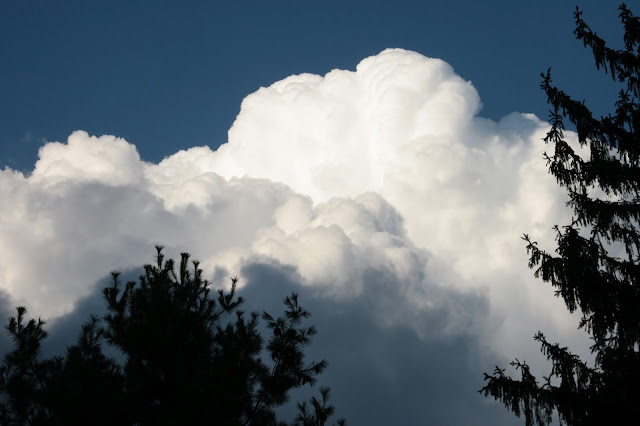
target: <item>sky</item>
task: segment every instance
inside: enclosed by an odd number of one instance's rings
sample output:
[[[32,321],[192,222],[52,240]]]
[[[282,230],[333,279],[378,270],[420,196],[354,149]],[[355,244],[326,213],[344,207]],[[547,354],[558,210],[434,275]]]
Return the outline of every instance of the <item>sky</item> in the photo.
[[[570,221],[565,195],[547,172],[543,158],[548,109],[538,75],[552,66],[553,81],[601,115],[609,112],[618,87],[593,69],[593,58],[572,35],[574,3],[559,1],[304,2],[99,2],[0,0],[0,307],[5,319],[18,304],[50,321],[49,352],[60,351],[76,337],[79,323],[101,308],[100,290],[111,269],[135,275],[142,264],[152,262],[154,244],[163,244],[171,257],[186,250],[199,259],[215,286],[224,286],[237,274],[249,307],[276,312],[290,290],[298,291],[319,332],[308,356],[330,361],[319,384],[331,386],[336,411],[353,425],[484,424],[507,425],[524,423],[496,403],[477,394],[484,373],[515,358],[528,360],[536,372],[549,374],[532,336],[539,330],[588,358],[589,341],[549,286],[533,279],[521,234],[528,233],[543,247],[554,249],[552,226]],[[616,7],[603,2],[578,2],[593,30],[621,45]]]

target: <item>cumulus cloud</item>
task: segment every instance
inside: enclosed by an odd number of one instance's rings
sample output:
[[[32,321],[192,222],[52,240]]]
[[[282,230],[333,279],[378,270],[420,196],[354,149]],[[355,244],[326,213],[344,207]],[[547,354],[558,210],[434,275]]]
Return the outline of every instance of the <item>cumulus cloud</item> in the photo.
[[[157,167],[188,178],[211,171],[226,178],[249,176],[285,183],[296,192],[310,197],[314,204],[330,203],[332,197],[354,198],[371,191],[384,198],[400,214],[411,243],[432,253],[431,268],[453,272],[463,279],[443,277],[450,285],[488,289],[496,317],[509,318],[494,344],[512,347],[516,340],[527,347],[533,328],[521,338],[522,328],[537,318],[540,327],[556,331],[566,338],[574,335],[575,321],[570,318],[561,302],[553,298],[548,288],[535,281],[526,267],[526,255],[520,236],[526,232],[543,245],[553,247],[552,225],[569,222],[565,195],[548,173],[542,157],[545,147],[542,141],[549,125],[530,114],[513,113],[496,122],[476,116],[482,104],[472,84],[457,76],[449,65],[442,61],[399,49],[390,49],[360,62],[355,71],[335,70],[322,77],[308,74],[292,76],[247,96],[229,134],[229,142],[214,151],[202,147],[184,151],[166,159]],[[318,237],[329,238],[327,231],[315,233]],[[296,221],[309,213],[303,209]],[[544,315],[540,315],[540,305],[545,307]],[[300,244],[294,237],[289,242]]]
[[[149,262],[153,244],[164,243],[170,256],[188,250],[201,260],[217,286],[226,284],[230,275],[245,274],[243,282],[256,283],[255,266],[266,264],[278,271],[291,271],[313,300],[358,306],[377,331],[394,329],[409,333],[413,342],[464,337],[464,350],[496,350],[505,356],[523,356],[537,350],[529,337],[540,328],[562,341],[587,346],[575,331],[575,323],[548,287],[535,281],[526,266],[526,255],[520,236],[526,231],[546,247],[553,247],[552,225],[568,222],[564,194],[548,174],[542,156],[548,124],[529,114],[513,113],[496,122],[479,117],[480,99],[472,84],[458,76],[446,62],[399,49],[390,49],[360,62],[355,71],[335,70],[324,76],[306,74],[290,76],[246,97],[225,145],[216,149],[197,147],[170,155],[156,165],[142,162],[133,144],[115,136],[91,136],[81,131],[73,132],[65,143],[53,142],[42,146],[33,172],[28,175],[6,168],[0,174],[0,252],[0,287],[17,303],[29,305],[31,311],[50,318],[71,312],[82,297],[91,297],[95,281],[113,268],[126,269]]]
[[[113,186],[139,183],[143,176],[143,171],[140,167],[140,158],[135,147],[123,139],[108,135],[100,137],[90,136],[85,132],[78,131],[70,135],[66,144],[55,142],[45,144],[39,151],[39,158],[30,177],[31,183],[40,183],[46,187],[54,185],[59,182],[96,182]]]

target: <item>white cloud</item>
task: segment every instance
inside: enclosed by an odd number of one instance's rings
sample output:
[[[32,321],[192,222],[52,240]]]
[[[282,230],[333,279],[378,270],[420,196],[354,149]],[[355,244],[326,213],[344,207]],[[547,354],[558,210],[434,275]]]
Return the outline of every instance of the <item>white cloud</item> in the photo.
[[[564,205],[565,195],[547,171],[542,155],[548,125],[531,114],[513,113],[496,123],[476,116],[480,106],[479,97],[472,85],[455,74],[450,66],[442,61],[398,49],[392,49],[362,61],[354,71],[334,70],[323,77],[305,74],[286,78],[248,96],[229,134],[229,142],[213,153],[194,148],[194,159],[186,168],[200,172],[211,171],[226,177],[249,175],[285,183],[299,193],[309,195],[316,205],[337,196],[350,198],[369,191],[378,193],[393,205],[403,218],[411,241],[433,253],[432,267],[439,262],[465,280],[452,279],[454,285],[470,288],[488,287],[495,314],[510,319],[496,335],[496,345],[511,346],[516,342],[530,348],[530,337],[536,330],[530,324],[536,318],[538,327],[574,336],[575,320],[570,319],[561,301],[553,298],[551,288],[535,281],[526,266],[526,254],[520,236],[527,232],[544,246],[554,248],[551,225],[567,223],[570,215]],[[190,151],[178,153],[182,162],[189,156]],[[540,320],[540,308],[546,312]]]
[[[140,182],[143,176],[138,153],[134,146],[128,143],[123,139],[112,136],[90,137],[85,131],[76,131],[69,136],[66,144],[55,142],[47,143],[39,149],[39,159],[30,177],[30,182],[48,185],[52,185],[58,182],[97,182],[109,185],[116,185],[135,184]]]
[[[457,76],[447,63],[395,48],[363,60],[354,71],[334,70],[323,77],[307,74],[289,77],[248,95],[229,134],[229,142],[215,151],[203,146],[176,153],[157,164],[142,163],[134,146],[121,138],[74,132],[65,143],[52,142],[42,147],[33,173],[29,177],[9,169],[0,172],[0,198],[11,201],[0,204],[0,286],[39,315],[50,316],[69,310],[73,301],[87,293],[95,279],[114,268],[124,268],[148,262],[152,243],[164,243],[170,251],[190,250],[210,272],[217,264],[233,275],[253,260],[267,258],[297,268],[305,284],[330,297],[360,297],[375,270],[403,293],[406,315],[388,311],[389,322],[409,321],[417,310],[449,309],[447,334],[478,329],[487,334],[487,343],[510,355],[532,350],[531,336],[539,327],[561,340],[580,341],[574,330],[576,324],[548,287],[532,279],[520,235],[525,232],[552,249],[551,225],[567,221],[563,193],[548,174],[541,156],[547,124],[530,115],[514,113],[497,122],[476,117],[481,103],[473,85]],[[445,288],[488,296],[491,318],[472,318]],[[423,323],[416,326],[423,335],[431,334]]]

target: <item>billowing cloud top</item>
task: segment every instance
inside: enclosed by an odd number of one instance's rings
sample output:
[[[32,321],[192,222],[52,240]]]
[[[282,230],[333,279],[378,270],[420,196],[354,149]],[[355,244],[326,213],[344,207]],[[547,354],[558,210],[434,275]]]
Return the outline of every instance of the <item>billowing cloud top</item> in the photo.
[[[74,302],[91,291],[93,282],[113,268],[123,269],[147,263],[154,243],[166,244],[170,255],[185,250],[195,254],[219,285],[255,264],[295,270],[300,283],[327,300],[369,300],[375,308],[375,322],[382,326],[409,325],[421,337],[482,333],[487,345],[512,356],[531,349],[530,336],[540,327],[558,338],[576,342],[575,323],[545,285],[535,282],[526,266],[526,254],[520,237],[525,231],[551,248],[553,225],[568,222],[564,195],[547,172],[542,155],[547,124],[529,114],[514,113],[497,122],[477,117],[481,105],[477,91],[445,62],[400,49],[390,49],[363,60],[354,71],[334,70],[324,76],[305,74],[288,77],[246,97],[226,143],[215,151],[201,146],[171,155],[158,164],[142,162],[133,144],[113,136],[91,136],[81,131],[74,132],[65,143],[51,142],[42,147],[33,172],[28,176],[7,168],[0,173],[0,285],[18,303],[27,303],[38,315],[55,316],[71,310]],[[425,312],[438,312],[444,320],[434,324],[419,323]],[[385,303],[382,296],[371,299],[372,292],[393,292],[394,303]]]
[[[351,196],[369,190],[381,191],[392,184],[392,178],[401,172],[407,156],[420,155],[426,139],[443,139],[465,128],[479,108],[479,98],[474,88],[455,74],[449,65],[440,60],[426,58],[416,53],[393,49],[363,60],[354,72],[335,70],[322,77],[306,74],[289,77],[251,95],[243,101],[241,112],[229,133],[229,143],[220,148],[212,165],[223,176],[250,174],[289,183],[295,190],[310,195],[319,202],[335,196]]]

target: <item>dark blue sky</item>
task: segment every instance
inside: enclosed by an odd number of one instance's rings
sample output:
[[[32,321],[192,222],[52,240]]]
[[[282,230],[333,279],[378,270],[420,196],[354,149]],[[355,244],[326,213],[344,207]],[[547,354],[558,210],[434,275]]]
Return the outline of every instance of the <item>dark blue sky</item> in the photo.
[[[574,2],[560,1],[517,2],[504,0],[479,1],[366,1],[253,1],[237,2],[1,0],[0,5],[0,165],[30,172],[42,141],[64,141],[72,131],[81,129],[95,135],[114,134],[135,144],[144,160],[156,162],[180,149],[206,144],[213,148],[226,141],[226,135],[245,96],[288,75],[305,72],[323,74],[335,68],[352,70],[360,60],[389,47],[400,47],[448,61],[462,77],[472,81],[483,101],[482,116],[497,119],[513,111],[532,112],[545,119],[548,113],[545,98],[538,88],[540,72],[553,65],[557,83],[605,111],[611,85],[594,74],[591,55],[572,36]],[[614,36],[621,34],[615,6],[607,2],[581,1],[586,18],[601,35]]]

